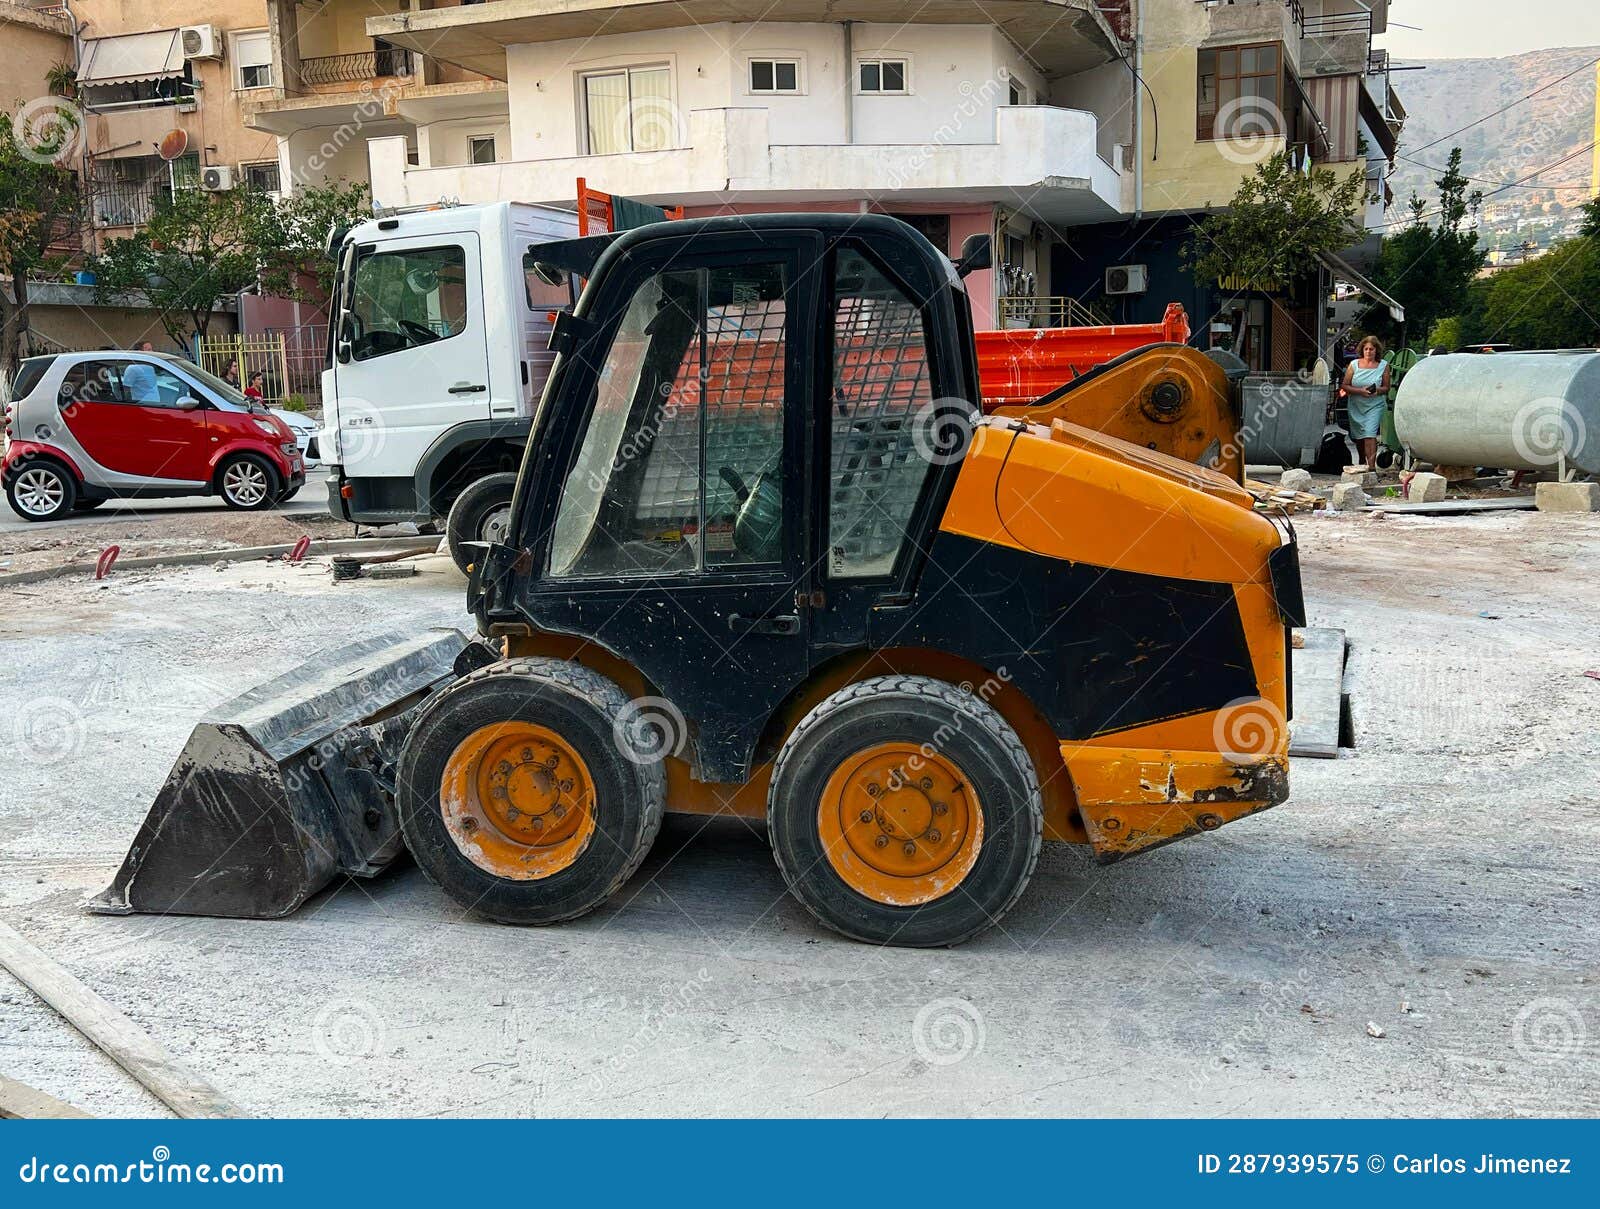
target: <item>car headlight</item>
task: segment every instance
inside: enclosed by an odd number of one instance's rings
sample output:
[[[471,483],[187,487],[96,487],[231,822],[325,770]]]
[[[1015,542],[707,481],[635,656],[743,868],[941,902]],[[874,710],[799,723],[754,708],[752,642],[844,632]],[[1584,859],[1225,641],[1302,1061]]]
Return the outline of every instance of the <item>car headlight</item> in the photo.
[[[298,451],[298,446],[293,442],[281,443],[280,448],[282,452],[289,455],[295,455]]]
[[[271,422],[257,418],[253,421],[261,430],[273,437],[279,437],[280,433],[278,427]]]

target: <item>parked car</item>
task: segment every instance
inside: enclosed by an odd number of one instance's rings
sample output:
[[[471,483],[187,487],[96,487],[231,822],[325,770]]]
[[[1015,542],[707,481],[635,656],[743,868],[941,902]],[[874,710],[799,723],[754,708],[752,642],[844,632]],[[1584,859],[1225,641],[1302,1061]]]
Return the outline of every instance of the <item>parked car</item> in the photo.
[[[217,495],[231,509],[262,510],[295,493],[305,482],[305,463],[291,427],[218,377],[169,354],[102,351],[31,357],[19,366],[6,415],[7,445],[0,473],[10,507],[25,520],[44,521],[91,509],[108,499]]]
[[[320,463],[320,452],[318,444],[319,423],[308,414],[273,407],[268,409],[272,415],[284,422],[291,430],[302,458],[307,468],[317,467]]]

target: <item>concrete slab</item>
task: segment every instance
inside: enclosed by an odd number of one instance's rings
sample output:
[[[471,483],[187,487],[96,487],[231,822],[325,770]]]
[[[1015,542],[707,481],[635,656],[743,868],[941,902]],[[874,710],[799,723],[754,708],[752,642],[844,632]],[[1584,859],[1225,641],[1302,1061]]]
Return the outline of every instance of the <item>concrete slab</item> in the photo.
[[[1426,472],[1418,472],[1408,481],[1405,498],[1408,502],[1425,503],[1437,503],[1445,500],[1449,481],[1444,475]]]
[[[1440,516],[1530,510],[1535,509],[1535,498],[1530,496],[1475,499],[1449,500],[1430,503],[1410,502],[1377,503],[1372,506],[1372,511],[1399,515]]]
[[[1342,629],[1309,628],[1294,631],[1295,641],[1302,644],[1292,648],[1293,714],[1290,724],[1290,755],[1320,758],[1338,758],[1342,699],[1344,688],[1347,637]]]
[[[1561,513],[1584,513],[1600,511],[1600,482],[1542,482],[1536,485],[1535,499],[1538,511]]]

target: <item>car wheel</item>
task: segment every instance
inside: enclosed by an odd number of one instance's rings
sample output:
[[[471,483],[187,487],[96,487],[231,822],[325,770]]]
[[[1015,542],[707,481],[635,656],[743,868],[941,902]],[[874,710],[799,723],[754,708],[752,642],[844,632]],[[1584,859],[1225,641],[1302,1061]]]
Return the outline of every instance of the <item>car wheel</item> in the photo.
[[[254,454],[243,454],[227,460],[218,472],[218,492],[227,507],[239,510],[259,510],[272,506],[282,489],[277,473],[267,460]]]
[[[6,481],[6,493],[10,506],[19,516],[28,521],[51,521],[67,515],[73,511],[77,498],[77,485],[72,475],[63,466],[51,461],[38,460],[19,463]]]
[[[446,524],[446,535],[450,555],[460,570],[465,574],[472,562],[472,551],[466,548],[466,542],[505,542],[511,519],[511,502],[517,477],[515,473],[505,472],[486,476],[471,483],[460,495],[450,509]]]

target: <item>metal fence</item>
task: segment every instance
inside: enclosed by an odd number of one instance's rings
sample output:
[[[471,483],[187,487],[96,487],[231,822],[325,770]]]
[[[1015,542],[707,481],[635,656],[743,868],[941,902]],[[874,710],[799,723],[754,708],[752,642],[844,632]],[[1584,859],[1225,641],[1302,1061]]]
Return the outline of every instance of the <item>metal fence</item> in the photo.
[[[342,83],[356,83],[382,77],[406,77],[412,73],[408,51],[392,47],[381,47],[371,51],[342,55],[313,57],[301,59],[299,75],[302,84],[308,86]]]
[[[263,374],[262,393],[268,403],[281,406],[296,392],[292,390],[284,335],[268,334],[209,336],[197,339],[197,354],[201,368],[235,383],[240,390],[245,390],[256,371]]]

